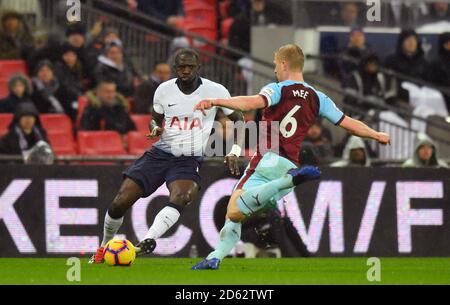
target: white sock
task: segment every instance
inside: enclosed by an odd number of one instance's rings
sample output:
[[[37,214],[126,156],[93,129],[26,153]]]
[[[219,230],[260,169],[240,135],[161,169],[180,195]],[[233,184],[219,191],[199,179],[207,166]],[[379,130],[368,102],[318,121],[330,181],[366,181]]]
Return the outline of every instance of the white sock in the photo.
[[[116,219],[111,218],[107,212],[105,216],[104,225],[104,230],[103,239],[101,245],[101,246],[105,246],[107,242],[114,238],[115,235],[119,229],[123,222],[123,217]]]
[[[144,239],[156,239],[160,237],[172,227],[178,220],[180,216],[180,212],[176,209],[170,206],[166,206],[157,214],[152,225],[149,229]]]

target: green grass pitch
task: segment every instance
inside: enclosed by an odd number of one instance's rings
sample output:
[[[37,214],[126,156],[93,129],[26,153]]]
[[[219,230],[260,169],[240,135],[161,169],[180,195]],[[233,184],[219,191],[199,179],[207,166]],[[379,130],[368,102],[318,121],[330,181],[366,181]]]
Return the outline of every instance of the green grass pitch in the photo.
[[[450,284],[450,258],[381,258],[381,282],[368,282],[366,275],[369,268],[366,258],[315,258],[243,259],[238,258],[226,259],[222,264],[220,270],[215,271],[209,270],[193,271],[189,268],[201,259],[177,258],[138,258],[131,267],[111,267],[104,265],[89,265],[86,258],[81,258],[81,282],[69,282],[66,278],[68,267],[65,258],[0,258],[0,267],[1,273],[0,284],[88,284],[188,284],[232,284],[236,285],[257,284],[377,284]]]

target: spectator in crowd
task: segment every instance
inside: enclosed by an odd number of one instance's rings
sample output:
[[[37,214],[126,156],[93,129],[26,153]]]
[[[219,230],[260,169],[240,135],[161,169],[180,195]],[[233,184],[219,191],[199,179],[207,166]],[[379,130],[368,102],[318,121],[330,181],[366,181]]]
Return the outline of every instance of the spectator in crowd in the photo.
[[[142,12],[158,19],[161,21],[166,22],[168,25],[175,26],[181,21],[183,13],[183,5],[181,0],[155,0],[151,1],[145,0],[137,0],[137,9]]]
[[[380,62],[378,58],[375,54],[367,54],[361,61],[358,69],[354,71],[346,85],[345,90],[348,94],[345,98],[344,103],[351,106],[355,107],[364,112],[374,108],[374,105],[354,97],[355,94],[360,95],[377,105],[381,106],[387,103],[394,103],[396,94],[396,85],[393,78],[388,78],[385,74],[380,71]]]
[[[417,33],[413,30],[407,29],[401,32],[399,36],[395,53],[387,57],[385,63],[385,67],[414,78],[423,79],[425,75],[427,64]],[[408,93],[403,89],[401,87],[402,78],[398,78],[397,83],[397,87],[399,98],[405,101],[409,101]]]
[[[303,164],[317,165],[327,163],[333,156],[333,150],[331,142],[331,135],[328,129],[323,126],[320,120],[317,120],[308,130],[306,136],[302,145],[302,150],[300,158]]]
[[[56,76],[54,66],[49,60],[44,60],[38,63],[35,75],[32,79],[33,85],[33,93],[31,97],[40,113],[64,113],[70,116],[73,121],[76,115],[76,106],[77,97],[60,82]]]
[[[26,157],[36,144],[40,141],[48,142],[46,131],[42,127],[39,118],[39,113],[33,103],[21,103],[16,109],[13,120],[10,124],[8,133],[0,139],[0,154],[19,155]]]
[[[365,15],[365,14],[362,10],[360,4],[355,2],[345,2],[340,5],[339,18],[339,19],[336,23],[336,25],[350,26],[351,27],[364,25]]]
[[[292,24],[292,18],[289,12],[285,11],[280,7],[279,3],[271,2],[268,0],[251,0],[251,10],[250,12],[251,16],[251,20],[253,25],[262,26],[273,24]]]
[[[84,92],[84,87],[83,83],[84,79],[84,68],[82,63],[78,58],[77,51],[74,47],[66,43],[61,47],[61,57],[59,61],[55,64],[55,69],[56,75],[60,82],[63,87],[68,91],[70,96],[79,98]]]
[[[353,71],[357,70],[362,58],[370,54],[370,50],[368,48],[366,44],[366,38],[362,28],[358,27],[355,27],[351,29],[349,37],[349,43],[347,47],[342,51],[341,56],[342,60],[340,62],[341,79],[345,82],[349,79]]]
[[[426,19],[427,23],[433,23],[441,21],[445,21],[449,22],[450,20],[450,4],[447,2],[434,2],[429,4],[429,13]]]
[[[100,80],[105,78],[113,80],[117,85],[117,89],[119,92],[127,97],[132,96],[134,92],[134,86],[135,78],[137,75],[132,66],[125,62],[122,43],[120,40],[116,40],[105,46],[104,54],[99,56],[98,61],[99,61],[95,70],[95,79],[96,83]]]
[[[87,39],[85,26],[80,22],[75,23],[71,24],[67,27],[66,34],[66,42],[76,50],[79,59],[84,67],[91,67],[95,65],[95,61],[91,60],[89,56],[87,45]],[[89,73],[89,69],[86,69],[85,74],[85,78],[90,78],[93,76]]]
[[[171,73],[169,64],[165,63],[160,63],[155,66],[151,75],[149,79],[143,82],[138,86],[134,95],[134,112],[137,113],[146,114],[151,113],[152,109],[154,95],[156,90],[161,83],[166,81],[170,79]]]
[[[0,113],[14,113],[19,105],[23,103],[31,103],[31,85],[27,77],[23,74],[19,73],[14,75],[9,79],[8,83],[9,95],[1,100],[0,101]]]
[[[441,86],[445,88],[450,88],[450,32],[444,32],[439,37],[439,45],[438,56],[432,61],[427,70],[427,74],[426,79],[435,84]],[[448,111],[450,112],[450,95],[445,95],[446,102]]]
[[[114,130],[124,135],[128,132],[137,129],[129,114],[129,104],[124,96],[117,92],[117,87],[114,81],[105,79],[100,81],[95,90],[88,91],[86,95],[88,100],[88,104],[83,113],[81,119],[81,130]]]
[[[341,160],[335,162],[330,165],[332,167],[343,167],[356,166],[354,167],[362,166],[367,167],[371,166],[370,157],[368,151],[364,142],[360,137],[355,136],[351,136],[348,140],[345,146]]]
[[[250,52],[250,34],[251,24],[249,19],[246,13],[242,12],[235,17],[233,23],[230,28],[229,33],[228,41],[228,45],[233,48],[241,50],[248,53]],[[227,56],[235,60],[239,60],[242,56],[230,52]]]
[[[403,167],[441,167],[448,168],[448,164],[444,161],[438,158],[438,154],[435,143],[430,137],[423,133],[418,133],[416,140],[416,144],[413,156],[402,164]]]
[[[120,41],[119,31],[116,28],[112,27],[107,27],[103,30],[103,34],[98,36],[97,38],[92,41],[88,47],[88,54],[90,62],[97,62],[98,57],[104,52],[104,50],[105,46],[115,41]]]
[[[31,53],[33,49],[33,37],[27,25],[24,21],[22,15],[14,11],[4,12],[1,19],[0,38],[0,59],[26,59]]]

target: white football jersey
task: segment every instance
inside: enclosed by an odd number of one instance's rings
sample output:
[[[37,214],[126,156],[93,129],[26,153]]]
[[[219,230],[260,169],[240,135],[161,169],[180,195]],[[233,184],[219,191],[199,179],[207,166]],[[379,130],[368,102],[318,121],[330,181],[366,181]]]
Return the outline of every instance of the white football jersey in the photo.
[[[206,111],[206,116],[200,111],[194,111],[194,106],[203,99],[208,98],[229,98],[230,94],[224,86],[207,79],[201,78],[202,84],[192,93],[188,95],[185,94],[177,87],[176,78],[167,81],[159,85],[154,95],[153,108],[155,112],[164,115],[164,130],[159,141],[153,145],[176,156],[184,155],[187,156],[203,156],[203,152],[207,144],[214,122],[218,107],[214,107]],[[230,115],[234,110],[220,107],[226,115]]]

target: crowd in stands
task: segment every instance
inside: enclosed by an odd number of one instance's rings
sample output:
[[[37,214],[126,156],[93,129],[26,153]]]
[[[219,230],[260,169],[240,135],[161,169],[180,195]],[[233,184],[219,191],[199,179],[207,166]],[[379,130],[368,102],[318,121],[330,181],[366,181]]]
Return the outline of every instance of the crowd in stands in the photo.
[[[129,141],[137,137],[137,131],[145,134],[152,109],[152,99],[158,85],[171,77],[170,64],[163,62],[157,63],[149,76],[140,75],[127,54],[127,49],[117,29],[108,25],[106,21],[100,19],[89,29],[81,22],[70,23],[52,30],[57,33],[49,36],[45,43],[32,33],[26,21],[21,14],[15,11],[6,11],[1,15],[0,42],[0,60],[20,60],[25,63],[18,74],[0,75],[0,85],[8,92],[0,97],[0,113],[14,114],[6,131],[0,129],[0,136],[7,134],[1,139],[0,153],[26,151],[41,140],[53,144],[60,141],[60,133],[49,133],[48,138],[36,113],[68,116],[74,139],[84,131],[113,131],[119,133],[124,154],[136,145]],[[426,59],[417,33],[411,29],[403,30],[399,36],[396,50],[383,61],[372,51],[362,27],[365,23],[358,20],[360,6],[352,2],[335,4],[325,12],[336,15],[328,19],[324,16],[319,19],[326,23],[352,26],[348,45],[340,54],[337,74],[347,93],[344,101],[351,109],[345,111],[351,114],[352,108],[364,113],[374,108],[374,104],[410,107],[408,92],[401,84],[401,80],[391,77],[382,68],[390,69],[408,76],[424,79],[449,89],[450,73],[450,32],[440,35],[438,56],[431,60]],[[281,5],[279,1],[265,0],[210,0],[215,4],[219,4],[220,9],[215,18],[220,20],[214,38],[244,52],[250,52],[250,29],[252,25],[289,24],[293,22],[289,4]],[[352,138],[345,139],[341,146],[333,146],[332,134],[318,121],[308,132],[302,154],[302,158],[316,164],[327,164],[342,156],[342,161],[332,164],[338,166],[356,164],[367,166],[375,155],[365,143]],[[189,27],[189,10],[185,11],[184,0],[145,1],[141,0],[120,0],[131,10],[147,14],[174,27]],[[448,20],[448,5],[430,4],[426,21]],[[24,109],[33,114],[35,127],[23,129],[19,126]],[[71,149],[61,149],[65,154],[78,153],[76,142]],[[241,56],[231,52],[223,54],[234,60],[242,60]],[[308,3],[307,9],[320,9],[323,3]],[[141,142],[141,149],[133,152],[142,152],[149,142]],[[13,150],[6,148],[12,140],[16,142]],[[434,153],[436,149],[434,143],[426,142]],[[450,110],[450,96],[445,95],[447,106]],[[401,12],[412,11],[412,7],[402,7]],[[442,165],[442,163],[424,161],[423,164]],[[418,145],[416,155],[421,157],[420,149]],[[394,9],[393,16],[400,16]],[[339,12],[333,13],[335,6]],[[411,164],[417,164],[417,158]]]

